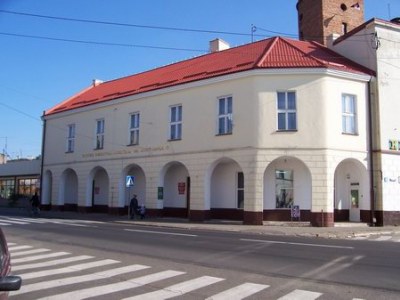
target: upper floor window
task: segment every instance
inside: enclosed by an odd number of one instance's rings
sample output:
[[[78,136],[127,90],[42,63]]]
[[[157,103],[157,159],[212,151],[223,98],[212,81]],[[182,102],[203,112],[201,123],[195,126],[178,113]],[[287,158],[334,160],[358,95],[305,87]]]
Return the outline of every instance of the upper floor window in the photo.
[[[347,34],[348,30],[348,24],[343,22],[342,25],[342,34]]]
[[[354,95],[344,94],[342,96],[342,132],[348,134],[356,134],[357,132],[357,128],[356,107],[356,98]]]
[[[218,99],[219,103],[218,112],[218,134],[231,134],[233,129],[232,122],[232,97],[230,96],[228,97],[223,97]]]
[[[69,125],[68,126],[68,133],[66,147],[66,151],[69,152],[74,152],[75,144],[75,124],[71,124]]]
[[[139,136],[140,118],[140,113],[136,112],[138,113],[132,113],[130,116],[130,135],[129,144],[132,145],[138,145],[139,143]]]
[[[104,147],[104,140],[105,124],[105,120],[103,119],[98,119],[100,120],[96,120],[96,140],[95,149],[103,149]]]
[[[180,140],[182,137],[182,105],[176,105],[178,106],[174,106],[170,107],[170,135],[169,139],[172,140]]]
[[[277,92],[277,108],[278,130],[286,131],[291,130],[297,130],[296,103],[296,93],[292,91],[286,92]]]

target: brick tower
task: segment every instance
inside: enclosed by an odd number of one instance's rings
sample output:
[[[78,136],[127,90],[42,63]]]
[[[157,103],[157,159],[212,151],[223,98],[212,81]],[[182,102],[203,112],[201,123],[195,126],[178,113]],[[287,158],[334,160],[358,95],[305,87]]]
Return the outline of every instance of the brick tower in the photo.
[[[364,0],[298,0],[297,4],[299,29],[299,39],[301,40],[316,41],[327,46],[328,37],[334,34],[342,35],[364,23]]]

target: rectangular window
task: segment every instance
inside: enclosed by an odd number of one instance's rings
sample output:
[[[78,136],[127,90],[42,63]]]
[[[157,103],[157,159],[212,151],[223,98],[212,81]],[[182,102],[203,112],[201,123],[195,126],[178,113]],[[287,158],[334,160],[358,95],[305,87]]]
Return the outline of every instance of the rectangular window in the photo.
[[[357,134],[357,128],[356,107],[356,97],[353,95],[343,94],[342,97],[342,132],[346,134]]]
[[[26,197],[31,197],[37,190],[38,179],[36,178],[28,178],[24,179],[18,179],[18,193],[21,195],[28,196]]]
[[[237,208],[243,209],[244,207],[244,176],[243,172],[238,172],[237,175]]]
[[[100,120],[96,120],[96,140],[95,149],[103,149],[104,147],[104,137],[105,127],[105,123],[104,119],[98,119]]]
[[[15,180],[13,179],[1,179],[0,182],[0,197],[5,199],[9,199],[15,192]]]
[[[180,105],[176,105],[178,106],[174,106],[170,107],[170,135],[169,139],[172,140],[180,140],[182,137],[182,106]]]
[[[139,143],[139,136],[140,118],[140,113],[134,113],[130,115],[130,135],[129,144],[132,145],[138,145]]]
[[[69,152],[74,152],[75,144],[75,124],[71,124],[69,125],[68,126],[68,133],[67,140],[66,151]]]
[[[277,92],[277,108],[278,130],[284,131],[295,130],[297,129],[296,104],[296,96],[295,92]]]
[[[293,181],[293,170],[275,170],[275,182],[276,204],[276,208],[291,208],[294,203],[293,186],[294,188]]]
[[[348,24],[343,22],[342,25],[342,34],[346,34],[348,31]]]
[[[222,135],[225,134],[231,134],[233,126],[232,125],[232,97],[224,97],[218,99],[219,103],[218,112],[218,134]]]

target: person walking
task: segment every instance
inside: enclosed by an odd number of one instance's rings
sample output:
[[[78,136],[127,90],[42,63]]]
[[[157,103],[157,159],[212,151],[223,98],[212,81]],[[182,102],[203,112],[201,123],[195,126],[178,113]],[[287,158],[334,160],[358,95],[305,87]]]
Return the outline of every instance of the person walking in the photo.
[[[33,216],[39,216],[40,214],[40,201],[37,192],[35,192],[35,193],[32,197],[30,201],[31,203],[32,208],[31,212]]]
[[[132,199],[131,199],[129,208],[130,218],[133,219],[134,219],[136,214],[138,214],[138,204],[137,195],[135,194]]]

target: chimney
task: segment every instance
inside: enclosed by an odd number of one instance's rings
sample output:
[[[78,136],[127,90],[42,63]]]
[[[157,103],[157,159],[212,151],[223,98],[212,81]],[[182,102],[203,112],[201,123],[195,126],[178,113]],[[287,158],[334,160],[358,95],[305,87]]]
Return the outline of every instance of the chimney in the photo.
[[[221,39],[218,38],[211,41],[210,40],[209,46],[210,44],[210,49],[209,49],[211,53],[216,52],[217,52],[231,48],[230,47],[230,45],[228,43]]]
[[[95,87],[102,83],[103,83],[103,81],[98,79],[93,79],[92,82],[93,87]]]
[[[330,35],[327,38],[327,45],[326,45],[327,47],[332,49],[333,47],[333,45],[336,39],[337,39],[341,36],[338,34],[334,33]]]

